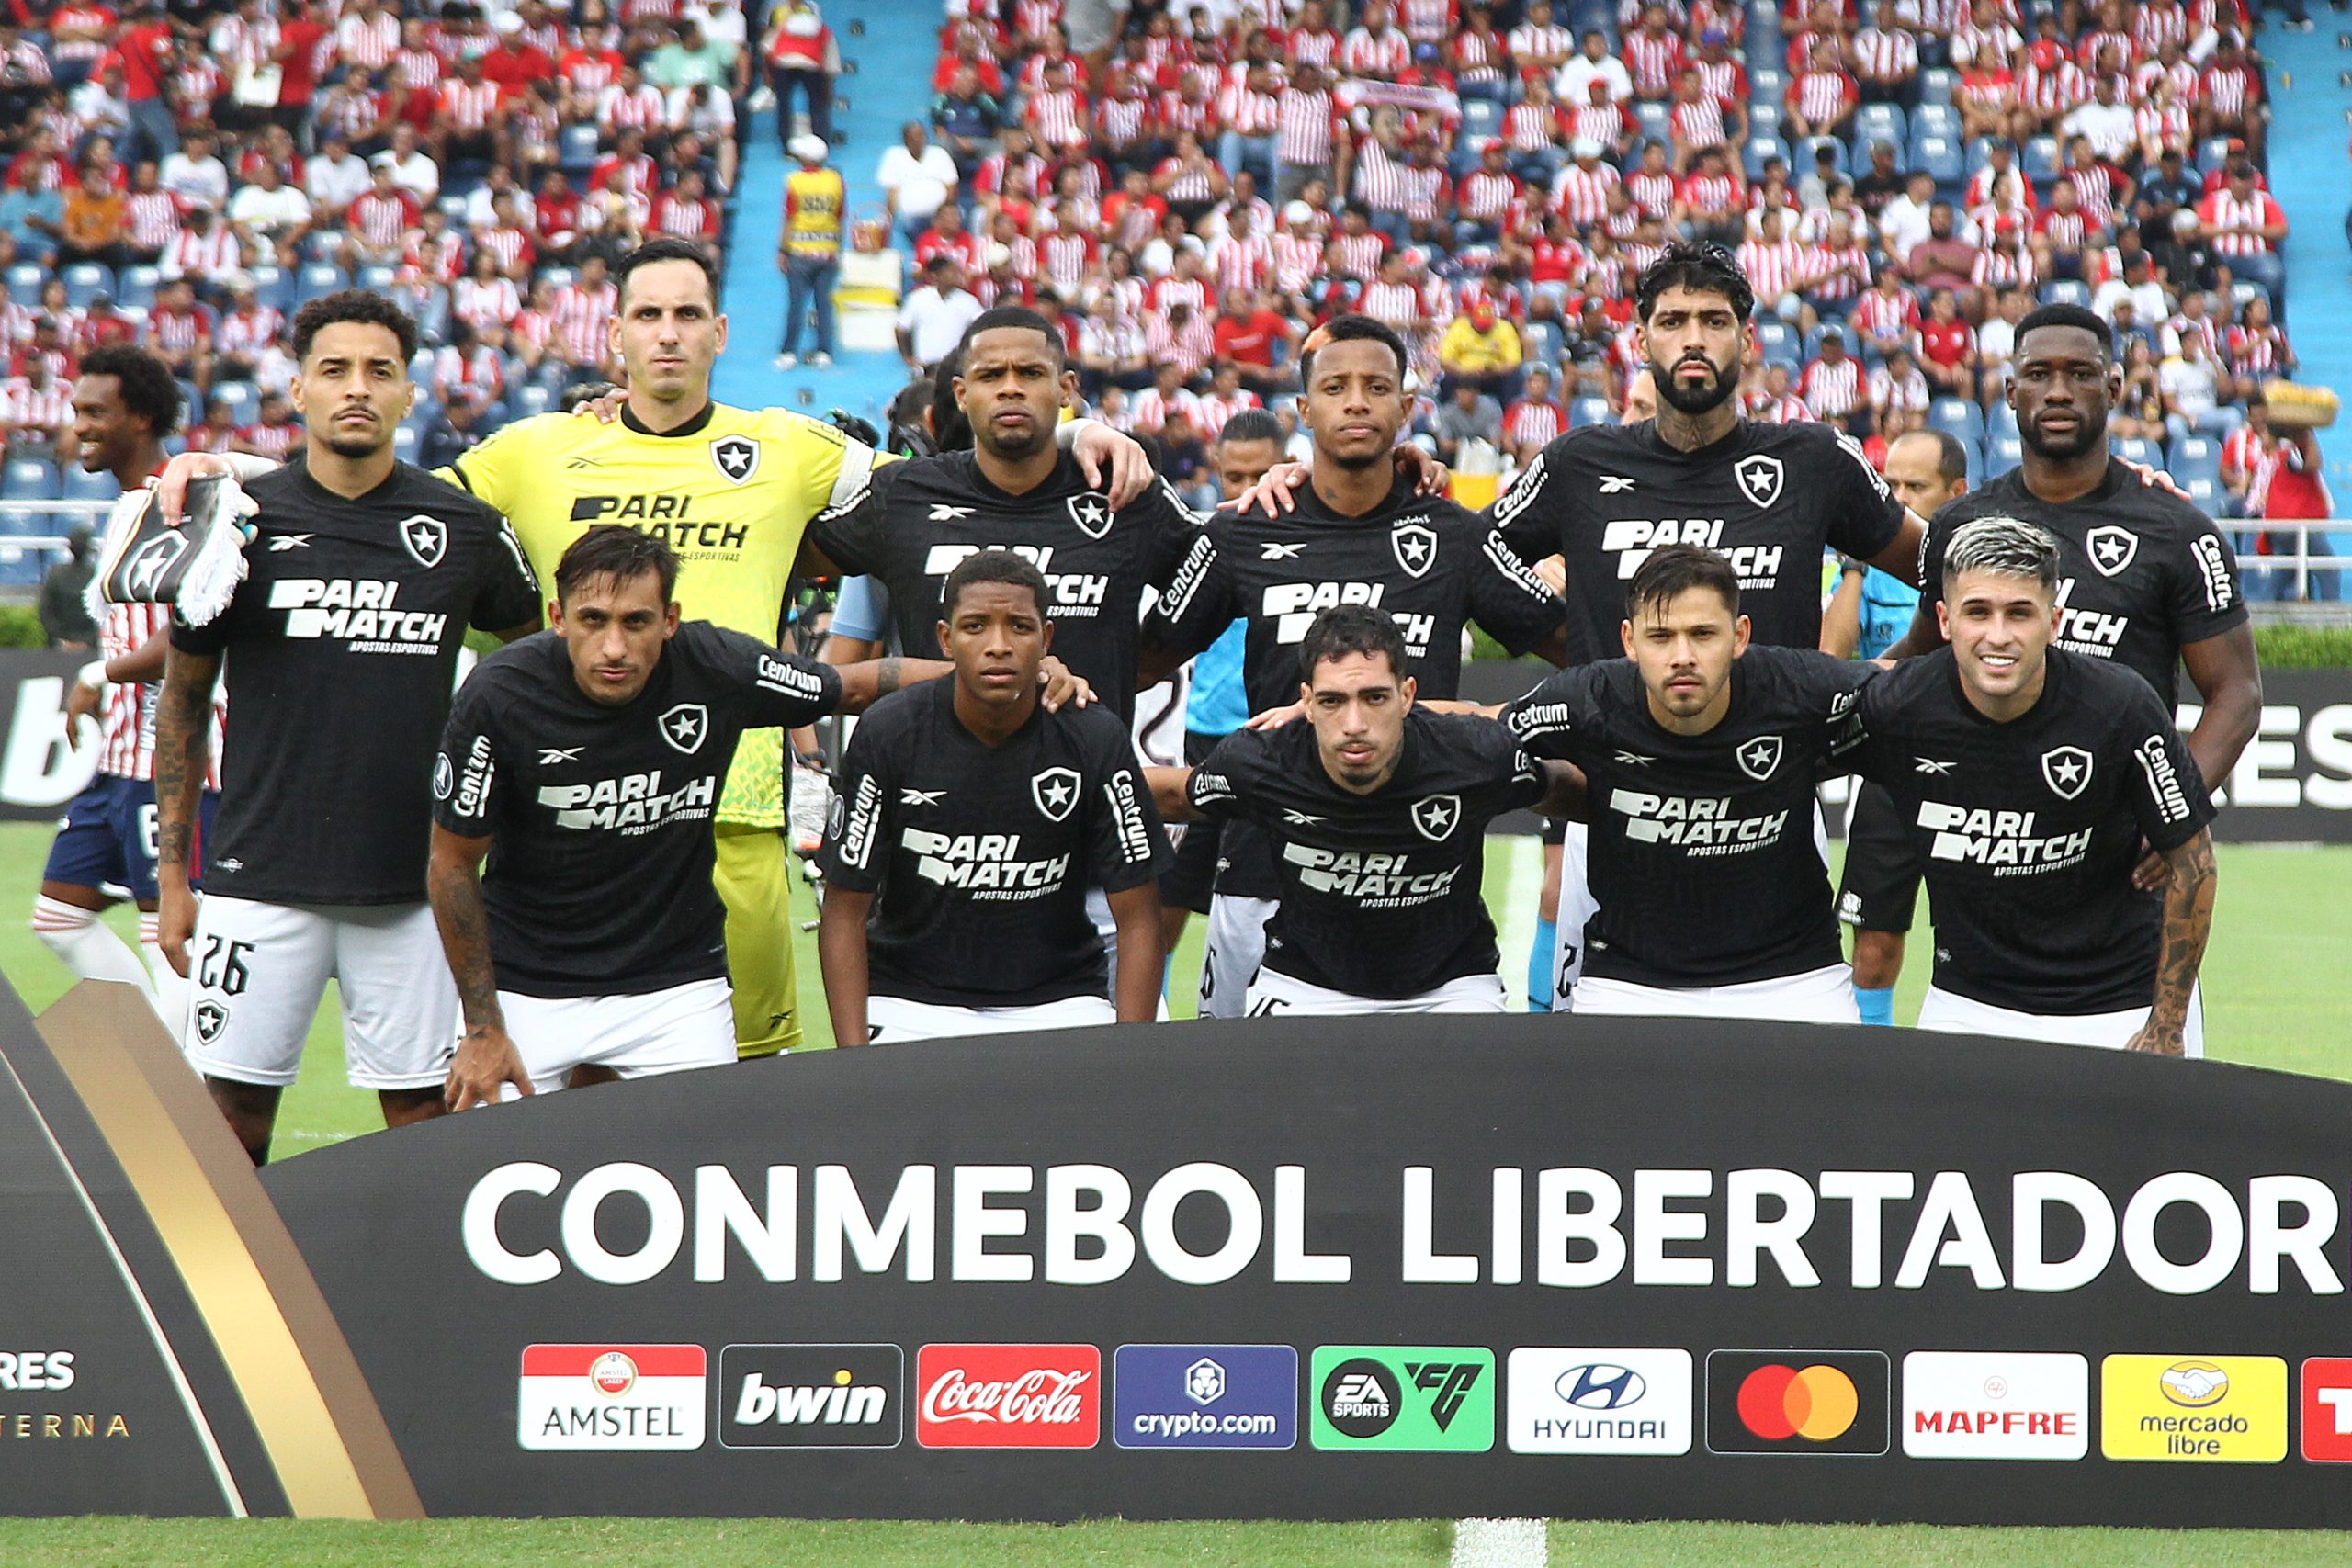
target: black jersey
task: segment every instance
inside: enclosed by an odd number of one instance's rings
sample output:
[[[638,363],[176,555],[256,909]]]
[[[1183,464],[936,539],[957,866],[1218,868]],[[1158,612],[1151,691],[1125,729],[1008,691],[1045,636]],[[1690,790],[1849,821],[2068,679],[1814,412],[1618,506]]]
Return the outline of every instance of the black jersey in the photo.
[[[494,837],[482,888],[499,988],[541,998],[642,994],[727,974],[722,906],[713,887],[712,816],[741,731],[808,724],[839,708],[840,672],[764,646],[756,639],[699,621],[681,625],[637,699],[616,706],[595,702],[579,689],[565,643],[554,631],[526,638],[481,660],[458,694],[434,770],[435,820],[466,838]]]
[[[890,620],[909,655],[940,658],[936,631],[945,578],[962,559],[983,549],[1008,549],[1035,563],[1052,592],[1053,652],[1093,686],[1099,698],[1124,717],[1134,708],[1139,616],[1148,588],[1168,582],[1197,532],[1194,518],[1161,479],[1127,507],[1114,513],[1104,495],[1090,488],[1075,457],[1065,453],[1049,479],[1026,493],[1011,495],[985,478],[972,451],[959,451],[876,467],[866,492],[851,508],[821,516],[811,527],[810,539],[844,572],[876,577],[888,591]]]
[[[2043,694],[2029,713],[2006,724],[1985,718],[1967,701],[1949,647],[1906,661],[1862,688],[1840,739],[1841,763],[1886,787],[1921,849],[1935,931],[1934,985],[1989,1005],[2045,1016],[2108,1012],[2150,1005],[2153,997],[2162,894],[2138,892],[2130,880],[2143,838],[2161,851],[2179,847],[2212,818],[2214,808],[2166,702],[2123,668],[2052,649]]]
[[[2231,550],[2212,519],[2158,486],[2143,485],[2137,472],[2110,460],[2102,484],[2084,496],[2057,505],[2042,501],[2027,489],[2022,469],[2013,470],[1938,509],[1922,543],[1923,597],[1930,603],[1941,596],[1944,556],[1953,533],[1963,523],[1985,516],[2008,516],[2037,525],[2052,534],[2059,545],[2057,647],[2138,671],[2169,704],[2177,692],[2180,647],[2230,631],[2248,619]]]
[[[953,677],[888,697],[872,707],[852,733],[827,828],[821,863],[831,886],[876,895],[868,934],[870,992],[933,1004],[981,1007],[1026,1006],[1105,992],[1108,976],[1102,942],[1084,908],[1090,886],[1117,893],[1156,879],[1170,860],[1165,831],[1141,776],[1126,726],[1103,705],[1048,714],[1040,705],[1024,726],[999,746],[983,744],[955,716]]]
[[[1598,910],[1585,931],[1586,974],[1653,987],[1698,987],[1758,981],[1808,972],[1840,961],[1831,890],[1814,832],[1814,787],[1854,693],[1875,669],[1810,651],[1752,645],[1731,667],[1729,708],[1721,723],[1703,736],[1679,736],[1656,723],[1635,665],[1624,658],[1556,672],[1506,711],[1505,722],[1533,754],[1573,761],[1586,774],[1590,825],[1588,876]]]
[[[1851,438],[1817,423],[1775,425],[1743,420],[1724,439],[1696,451],[1681,452],[1660,439],[1653,423],[1579,428],[1551,440],[1497,500],[1491,513],[1509,548],[1524,561],[1562,554],[1568,576],[1568,655],[1579,664],[1618,657],[1626,584],[1653,549],[1671,543],[1699,545],[1727,556],[1737,573],[1755,643],[1812,649],[1820,641],[1821,562],[1826,547],[1865,560],[1883,553],[1902,531],[1905,510]]]
[[[461,490],[403,463],[368,494],[346,499],[315,482],[300,457],[244,487],[260,508],[246,552],[249,574],[222,615],[201,628],[175,624],[172,646],[191,655],[222,655],[229,698],[221,806],[205,843],[206,886],[212,893],[277,903],[366,905],[423,900],[432,818],[431,776],[468,625],[502,631],[537,619],[540,591],[520,547],[500,514]]]
[[[1502,728],[1484,719],[1415,710],[1407,716],[1402,757],[1391,780],[1368,795],[1351,792],[1333,783],[1320,761],[1314,728],[1302,720],[1271,731],[1242,730],[1223,739],[1190,777],[1189,798],[1206,816],[1250,820],[1267,828],[1279,842],[1280,908],[1267,925],[1266,966],[1293,978],[1354,996],[1385,998],[1414,996],[1464,976],[1495,974],[1498,962],[1495,932],[1482,897],[1485,830],[1494,817],[1540,801],[1546,790],[1543,773]]]
[[[1486,521],[1446,500],[1419,496],[1401,479],[1377,509],[1355,518],[1334,513],[1307,484],[1295,492],[1296,511],[1283,517],[1220,512],[1211,515],[1177,575],[1146,620],[1147,637],[1188,657],[1204,649],[1237,618],[1246,623],[1243,682],[1251,712],[1296,702],[1301,681],[1296,649],[1317,612],[1342,604],[1361,604],[1390,613],[1404,637],[1409,673],[1424,699],[1453,698],[1458,688],[1463,626],[1474,621],[1514,654],[1530,650],[1557,630],[1563,611],[1559,598],[1496,542]],[[1241,897],[1273,897],[1278,892],[1272,858],[1250,826],[1227,835],[1218,890]]]

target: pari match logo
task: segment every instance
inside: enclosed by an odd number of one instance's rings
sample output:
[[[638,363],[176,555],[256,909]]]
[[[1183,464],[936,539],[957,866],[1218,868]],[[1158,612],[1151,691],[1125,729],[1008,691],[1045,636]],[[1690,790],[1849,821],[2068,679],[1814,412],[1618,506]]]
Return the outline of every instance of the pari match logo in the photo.
[[[1114,1350],[1113,1441],[1122,1449],[1291,1449],[1296,1442],[1298,1356],[1291,1346],[1127,1345]]]
[[[2288,1448],[2287,1368],[2281,1358],[2245,1356],[2187,1357],[2156,1355],[2109,1355],[2101,1363],[2101,1451],[2112,1460],[2219,1463],[2267,1463],[2283,1461]]]
[[[1317,1450],[1485,1452],[1494,1446],[1496,1366],[1492,1351],[1482,1348],[1326,1346],[1313,1351],[1309,1379],[1312,1446]]]
[[[1890,1450],[1891,1362],[1884,1352],[1847,1350],[1717,1350],[1707,1357],[1706,1445],[1715,1454],[1879,1456]]]

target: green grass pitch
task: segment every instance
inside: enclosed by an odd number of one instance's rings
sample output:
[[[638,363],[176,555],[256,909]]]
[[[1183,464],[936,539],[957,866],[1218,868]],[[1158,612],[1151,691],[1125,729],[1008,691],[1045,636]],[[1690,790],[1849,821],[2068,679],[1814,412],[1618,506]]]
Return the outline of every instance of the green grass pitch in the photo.
[[[396,1562],[406,1568],[540,1568],[544,1565],[674,1563],[707,1568],[1041,1568],[1063,1564],[1102,1568],[1428,1568],[1446,1562],[1450,1529],[1442,1522],[1409,1521],[1359,1525],[1101,1523],[1050,1527],[713,1521],[438,1521],[421,1526],[91,1519],[0,1522],[0,1563],[153,1568],[329,1568]],[[1553,1562],[1621,1568],[2339,1568],[2352,1562],[2352,1533],[1559,1523],[1550,1529]],[[2352,848],[2222,846],[2215,935],[2204,966],[2208,1053],[2216,1058],[2352,1080],[2352,1006],[2335,982],[2352,937]],[[63,992],[68,977],[26,926],[50,834],[46,826],[0,824],[0,970],[36,1011]],[[345,1085],[332,997],[311,1034],[301,1081],[286,1097],[277,1146],[281,1157],[376,1129],[375,1099]],[[1487,847],[1487,891],[1504,934],[1506,982],[1518,992],[1541,862],[1532,841],[1495,840]],[[830,1046],[810,933],[797,945],[807,1025],[816,1047]],[[1180,1018],[1194,1011],[1200,928],[1194,920],[1175,961],[1170,1003]],[[1921,926],[1897,1000],[1897,1018],[1914,1017],[1925,982],[1927,930]],[[110,916],[129,937],[130,913]]]

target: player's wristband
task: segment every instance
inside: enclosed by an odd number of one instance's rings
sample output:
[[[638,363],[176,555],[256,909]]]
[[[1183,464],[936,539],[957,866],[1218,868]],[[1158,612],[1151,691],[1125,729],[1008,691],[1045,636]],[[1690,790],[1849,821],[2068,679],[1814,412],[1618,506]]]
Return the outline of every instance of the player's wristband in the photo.
[[[107,674],[107,660],[103,658],[86,662],[77,673],[77,684],[103,695],[111,682]]]
[[[1102,423],[1090,417],[1082,417],[1063,422],[1057,426],[1056,436],[1057,448],[1066,451],[1074,450],[1080,437],[1084,431],[1099,426]]]

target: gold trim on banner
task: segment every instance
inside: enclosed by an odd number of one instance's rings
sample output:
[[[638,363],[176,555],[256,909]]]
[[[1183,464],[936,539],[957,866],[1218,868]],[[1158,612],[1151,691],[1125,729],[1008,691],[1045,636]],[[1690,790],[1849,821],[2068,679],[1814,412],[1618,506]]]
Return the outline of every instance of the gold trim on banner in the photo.
[[[37,1024],[128,1176],[222,1355],[297,1517],[421,1518],[424,1507],[369,1389],[308,1267],[208,1093],[132,987],[85,982],[38,1018]]]

